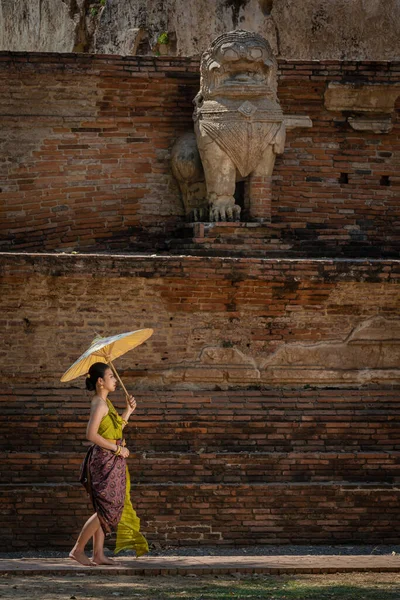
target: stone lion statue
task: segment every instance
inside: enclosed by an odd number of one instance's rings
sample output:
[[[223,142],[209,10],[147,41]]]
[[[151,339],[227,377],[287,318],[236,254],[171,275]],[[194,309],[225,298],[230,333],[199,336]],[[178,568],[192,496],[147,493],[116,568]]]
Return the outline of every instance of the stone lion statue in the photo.
[[[173,171],[181,186],[186,212],[196,220],[207,212],[210,221],[239,220],[241,207],[234,203],[235,181],[252,176],[271,177],[276,155],[284,151],[285,129],[284,117],[276,95],[277,83],[276,75],[277,65],[268,42],[258,34],[238,30],[220,35],[202,55],[200,70],[200,89],[194,100],[195,109],[193,115],[195,136],[186,135],[184,149],[181,140],[177,141],[173,150]],[[196,155],[196,141],[203,168],[207,194],[202,206],[197,195],[194,206],[188,182],[184,191],[182,175],[187,169],[188,157]],[[195,179],[201,180],[201,169],[197,166]],[[185,162],[185,169],[181,168]]]

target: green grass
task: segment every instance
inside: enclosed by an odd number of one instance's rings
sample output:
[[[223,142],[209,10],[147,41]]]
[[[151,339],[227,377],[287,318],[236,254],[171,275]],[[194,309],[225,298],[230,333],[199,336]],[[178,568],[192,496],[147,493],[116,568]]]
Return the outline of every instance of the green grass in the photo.
[[[400,574],[368,573],[357,573],[326,575],[270,576],[248,576],[241,578],[230,575],[187,577],[142,577],[115,575],[97,575],[93,571],[87,574],[37,576],[28,577],[4,576],[0,577],[0,600],[22,600],[31,599],[50,600],[64,600],[74,597],[78,600],[114,600],[114,598],[144,600],[244,600],[248,599],[271,600],[400,600]]]
[[[324,584],[319,577],[315,582],[309,575],[305,580],[297,578],[292,579],[272,577],[263,577],[257,580],[252,578],[230,583],[228,578],[194,588],[186,585],[187,589],[164,591],[160,594],[160,590],[154,589],[149,597],[159,600],[227,600],[236,598],[242,600],[248,599],[289,600],[400,600],[400,580],[393,584],[387,582],[383,584],[343,583],[327,580]]]

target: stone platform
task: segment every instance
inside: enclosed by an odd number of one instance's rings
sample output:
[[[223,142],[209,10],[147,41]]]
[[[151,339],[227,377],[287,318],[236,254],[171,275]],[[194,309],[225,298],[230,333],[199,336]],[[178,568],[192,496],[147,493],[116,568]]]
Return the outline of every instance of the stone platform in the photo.
[[[177,227],[172,236],[167,236],[165,246],[161,250],[162,254],[167,250],[168,255],[183,255],[215,257],[298,258],[344,257],[352,258],[368,256],[372,258],[397,258],[400,241],[398,236],[391,236],[391,243],[384,246],[374,242],[373,236],[368,241],[365,236],[351,232],[342,225],[323,226],[317,223],[299,224],[289,227],[278,222],[244,222],[189,222]]]
[[[195,256],[235,256],[272,257],[284,255],[289,256],[293,246],[293,240],[284,240],[280,228],[269,223],[245,222],[225,222],[207,223],[199,222],[197,223],[187,223],[176,230],[175,236],[167,241],[168,250],[170,254],[189,254]],[[298,251],[297,256],[303,256]]]
[[[302,556],[293,556],[277,555],[274,556],[184,556],[125,558],[119,560],[118,566],[82,567],[71,559],[61,558],[16,559],[0,560],[0,575],[63,575],[76,572],[111,573],[122,575],[153,576],[162,575],[210,575],[239,573],[244,574],[252,574],[256,573],[276,575],[285,574],[312,574],[358,572],[385,572],[400,573],[400,557],[383,555],[377,556],[354,555],[350,556],[325,555],[315,556],[306,555]]]

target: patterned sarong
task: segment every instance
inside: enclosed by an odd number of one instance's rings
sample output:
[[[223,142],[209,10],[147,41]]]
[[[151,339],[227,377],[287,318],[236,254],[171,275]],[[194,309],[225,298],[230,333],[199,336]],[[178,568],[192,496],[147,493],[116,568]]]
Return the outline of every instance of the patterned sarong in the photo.
[[[105,535],[117,532],[115,554],[124,549],[131,549],[136,551],[138,557],[148,552],[148,545],[146,540],[140,532],[140,520],[133,509],[130,498],[130,481],[129,472],[124,458],[116,455],[111,451],[102,448],[94,444],[88,451],[83,462],[81,469],[80,481],[84,486],[92,501],[93,506]]]

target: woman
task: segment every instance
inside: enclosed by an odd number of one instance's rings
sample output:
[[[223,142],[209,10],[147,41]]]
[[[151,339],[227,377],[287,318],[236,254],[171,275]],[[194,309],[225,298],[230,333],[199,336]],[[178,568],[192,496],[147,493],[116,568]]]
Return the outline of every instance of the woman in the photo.
[[[86,381],[86,389],[96,392],[92,400],[91,411],[86,433],[87,439],[93,443],[86,456],[82,466],[81,481],[91,497],[95,512],[84,525],[75,545],[69,556],[84,565],[91,566],[117,563],[104,555],[104,540],[106,535],[116,530],[117,534],[115,554],[124,549],[134,549],[138,557],[149,551],[146,539],[139,533],[140,521],[133,508],[130,499],[130,479],[126,461],[129,456],[129,452],[122,437],[122,431],[136,407],[136,403],[132,395],[126,401],[126,407],[121,417],[108,398],[109,393],[115,391],[117,382],[113,372],[106,364],[99,362],[91,365]],[[91,537],[93,537],[93,558],[89,559],[85,553],[85,546]]]

